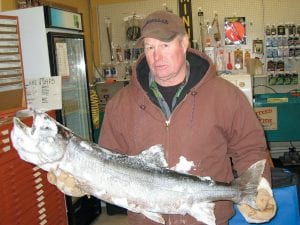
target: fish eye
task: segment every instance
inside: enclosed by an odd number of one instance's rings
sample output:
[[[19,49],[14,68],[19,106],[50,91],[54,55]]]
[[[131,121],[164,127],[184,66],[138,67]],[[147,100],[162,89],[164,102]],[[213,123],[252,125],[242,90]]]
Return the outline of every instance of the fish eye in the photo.
[[[48,131],[52,130],[51,127],[52,126],[43,126],[42,129]]]

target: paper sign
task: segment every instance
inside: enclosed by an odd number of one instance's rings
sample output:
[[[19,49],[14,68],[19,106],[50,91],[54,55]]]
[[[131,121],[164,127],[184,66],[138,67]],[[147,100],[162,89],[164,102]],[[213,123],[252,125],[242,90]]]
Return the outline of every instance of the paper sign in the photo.
[[[37,79],[29,79],[25,81],[25,83],[27,103],[28,108],[39,110],[44,110],[44,111],[60,109],[62,108],[62,96],[61,77],[59,76],[55,76],[51,77],[44,77]]]
[[[67,49],[67,44],[65,43],[56,43],[56,52],[58,72],[58,75],[64,77],[68,77],[70,74],[69,69],[69,65]]]
[[[258,118],[264,129],[265,130],[277,130],[278,128],[277,108],[278,107],[255,107],[254,110]]]

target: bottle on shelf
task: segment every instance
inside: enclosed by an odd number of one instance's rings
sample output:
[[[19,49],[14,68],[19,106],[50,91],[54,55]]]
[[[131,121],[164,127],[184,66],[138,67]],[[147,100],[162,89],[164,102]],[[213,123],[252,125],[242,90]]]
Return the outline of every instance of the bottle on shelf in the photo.
[[[271,30],[270,25],[266,25],[265,32],[266,35],[269,36],[271,35]]]
[[[275,26],[275,24],[273,24],[271,28],[271,35],[276,35],[277,34],[277,30]]]
[[[283,24],[279,24],[277,27],[277,34],[280,35],[285,35],[285,26]]]

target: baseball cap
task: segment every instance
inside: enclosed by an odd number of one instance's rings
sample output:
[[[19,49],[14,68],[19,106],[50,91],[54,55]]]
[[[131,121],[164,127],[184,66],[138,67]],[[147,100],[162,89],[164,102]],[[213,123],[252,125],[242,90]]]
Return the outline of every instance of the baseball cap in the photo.
[[[166,42],[168,42],[174,39],[177,34],[186,34],[186,32],[182,19],[177,15],[171,12],[169,12],[164,10],[160,10],[154,12],[150,14],[144,19],[141,31],[141,37],[137,40],[136,45],[138,46],[142,46],[143,40],[145,38],[150,37],[148,38],[153,38]]]

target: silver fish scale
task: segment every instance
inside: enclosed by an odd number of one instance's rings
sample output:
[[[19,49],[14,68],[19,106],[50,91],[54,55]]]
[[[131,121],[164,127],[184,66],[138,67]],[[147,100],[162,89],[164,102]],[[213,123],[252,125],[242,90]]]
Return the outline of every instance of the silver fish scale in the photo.
[[[134,199],[133,201],[140,202],[156,202],[158,201],[163,204],[176,205],[186,199],[192,199],[187,201],[192,203],[196,201],[232,200],[236,196],[237,190],[228,185],[219,186],[213,184],[209,181],[204,181],[196,177],[178,173],[164,168],[147,165],[142,161],[137,158],[129,157],[116,153],[108,154],[97,146],[97,151],[90,151],[82,147],[76,137],[72,137],[68,144],[65,162],[61,163],[63,169],[72,174],[76,174],[80,173],[81,179],[86,177],[86,182],[89,182],[93,187],[95,185],[106,193],[110,192],[111,194],[119,198]],[[69,171],[66,166],[68,162],[76,163],[77,167]],[[158,192],[153,192],[153,190],[158,190]]]

